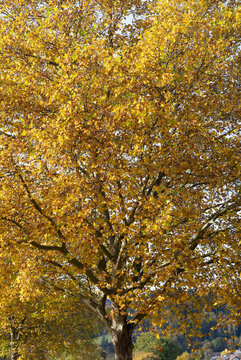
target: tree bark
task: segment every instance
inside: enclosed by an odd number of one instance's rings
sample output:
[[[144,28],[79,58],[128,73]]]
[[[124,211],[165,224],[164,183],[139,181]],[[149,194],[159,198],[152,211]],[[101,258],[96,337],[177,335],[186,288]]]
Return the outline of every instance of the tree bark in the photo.
[[[11,353],[10,357],[11,355],[11,360],[17,360],[19,358],[20,354],[18,352],[17,348],[11,344]]]
[[[134,348],[132,341],[132,334],[133,330],[132,329],[128,323],[127,318],[127,316],[119,316],[115,318],[114,319],[111,328],[112,338],[115,354],[115,360],[132,360],[133,346]]]
[[[11,360],[17,360],[19,358],[19,354],[17,352],[13,352],[11,355]]]
[[[10,333],[10,341],[11,355],[10,353],[11,360],[17,360],[19,357],[20,356],[18,352],[18,346],[17,346],[19,339],[19,334],[15,327],[11,326]]]

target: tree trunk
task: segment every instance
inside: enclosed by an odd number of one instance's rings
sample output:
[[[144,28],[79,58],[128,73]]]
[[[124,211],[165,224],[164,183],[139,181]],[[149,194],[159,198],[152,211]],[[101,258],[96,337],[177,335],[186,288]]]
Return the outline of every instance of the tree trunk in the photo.
[[[11,353],[11,360],[17,360],[19,357],[18,349],[16,344],[17,344],[19,339],[19,335],[15,328],[11,326],[10,335],[11,339],[10,343]]]
[[[132,360],[133,347],[132,338],[132,329],[128,323],[127,321],[127,317],[125,316],[119,316],[114,319],[111,328],[112,336],[112,340],[114,348],[115,354],[115,360]]]
[[[11,355],[11,360],[16,360],[20,357],[19,356],[18,352],[13,352]]]
[[[13,343],[11,341],[11,360],[17,360],[19,358],[19,354],[17,349]]]

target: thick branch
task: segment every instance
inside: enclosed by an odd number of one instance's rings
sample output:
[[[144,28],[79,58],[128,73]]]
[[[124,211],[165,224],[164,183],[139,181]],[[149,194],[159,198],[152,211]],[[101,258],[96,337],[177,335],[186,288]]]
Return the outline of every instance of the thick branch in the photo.
[[[54,220],[50,216],[46,215],[40,206],[32,196],[28,186],[20,172],[17,169],[17,173],[25,189],[29,199],[36,210],[44,217],[50,222],[55,229],[59,238],[61,239],[65,239],[64,235],[63,234],[59,228]]]
[[[209,227],[214,224],[214,221],[218,219],[220,217],[228,212],[229,210],[237,208],[239,204],[235,202],[235,203],[230,204],[223,207],[219,209],[210,216],[204,224],[194,236],[192,237],[190,247],[189,245],[189,250],[193,250],[198,246],[200,238],[201,240]]]
[[[159,172],[158,176],[155,178],[149,187],[146,193],[148,195],[152,194],[151,193],[151,192],[155,186],[159,186],[163,178],[164,176],[165,178],[165,173],[163,172]]]
[[[158,299],[158,297],[162,295],[166,290],[167,286],[171,284],[179,275],[185,271],[184,269],[180,267],[176,267],[173,272],[168,278],[160,290],[156,291],[154,296],[153,296],[148,304],[146,311],[142,312],[139,312],[131,321],[131,328],[135,328],[137,324],[141,322],[149,313],[149,311],[153,306]]]

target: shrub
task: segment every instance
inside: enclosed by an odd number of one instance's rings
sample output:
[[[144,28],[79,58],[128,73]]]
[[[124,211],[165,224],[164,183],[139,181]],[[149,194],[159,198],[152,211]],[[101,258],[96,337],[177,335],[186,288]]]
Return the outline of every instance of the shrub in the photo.
[[[175,345],[174,341],[168,338],[161,338],[157,339],[157,338],[154,334],[150,333],[142,333],[137,339],[134,349],[135,352],[138,351],[148,352],[157,355],[159,360],[174,360],[182,353],[182,349],[176,344]]]
[[[212,343],[214,351],[218,351],[216,352],[223,351],[225,348],[226,344],[225,339],[224,339],[220,337],[215,338],[217,339],[212,340]]]

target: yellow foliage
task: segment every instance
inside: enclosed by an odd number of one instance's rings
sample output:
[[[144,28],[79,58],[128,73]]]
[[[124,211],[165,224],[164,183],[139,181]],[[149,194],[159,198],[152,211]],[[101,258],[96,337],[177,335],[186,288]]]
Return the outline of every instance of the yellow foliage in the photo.
[[[231,353],[231,351],[227,349],[226,349],[222,351],[221,354],[222,355],[227,355]]]
[[[140,352],[135,352],[133,358],[133,360],[153,360],[158,359],[158,356],[154,354],[150,353]]]
[[[239,1],[184,0],[76,1],[4,0],[0,5],[0,247],[12,250],[12,262],[25,263],[18,276],[21,299],[29,297],[34,287],[28,276],[35,258],[40,263],[36,277],[49,282],[53,288],[69,292],[103,320],[112,332],[130,327],[129,339],[134,328],[145,316],[174,306],[177,315],[182,318],[183,311],[194,309],[189,318],[190,322],[201,320],[195,315],[200,307],[200,297],[212,293],[229,306],[232,318],[239,318],[241,285],[239,273],[240,233],[240,57],[241,7]],[[127,313],[129,308],[134,315],[129,323]],[[180,329],[185,330],[186,321],[180,323]]]
[[[184,352],[184,353],[179,356],[178,356],[176,360],[189,360],[190,359],[190,355],[186,352]]]

